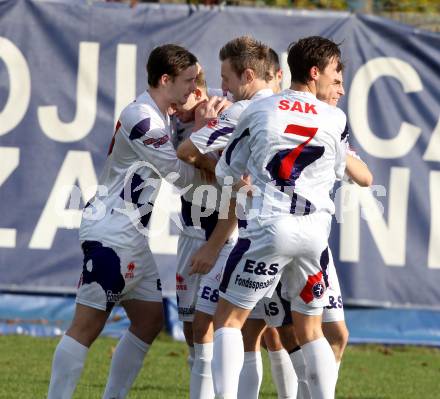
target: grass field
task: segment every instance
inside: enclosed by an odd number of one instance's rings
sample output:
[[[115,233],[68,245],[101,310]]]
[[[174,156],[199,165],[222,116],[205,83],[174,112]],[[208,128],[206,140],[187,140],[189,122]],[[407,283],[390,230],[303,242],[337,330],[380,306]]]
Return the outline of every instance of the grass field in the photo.
[[[387,347],[374,345],[369,346],[348,346],[341,370],[337,391],[337,399],[383,399],[387,398],[412,399],[433,399],[440,398],[440,350],[414,347]],[[0,336],[0,399],[36,399],[45,397],[50,373],[52,353],[59,339],[37,338],[21,336]],[[187,398],[189,377],[186,362],[187,354],[185,344],[174,341],[162,334],[152,347],[141,373],[138,377],[128,398],[157,399],[174,399]],[[109,338],[100,338],[91,349],[84,371],[74,397],[78,399],[101,398],[115,341]],[[263,353],[265,375],[260,398],[277,398],[276,394],[270,378],[270,373],[267,356]]]

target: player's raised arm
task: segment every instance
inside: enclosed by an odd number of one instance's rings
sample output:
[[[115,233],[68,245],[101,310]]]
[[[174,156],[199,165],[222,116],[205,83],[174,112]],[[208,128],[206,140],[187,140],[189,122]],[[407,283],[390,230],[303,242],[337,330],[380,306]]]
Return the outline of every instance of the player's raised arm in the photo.
[[[228,204],[224,205],[229,207],[227,219],[221,218],[218,219],[216,226],[207,242],[192,256],[191,263],[191,268],[190,275],[195,273],[206,274],[212,269],[218,257],[220,252],[237,227],[237,219],[235,210],[236,204],[235,199],[231,199]]]
[[[373,176],[367,165],[360,159],[350,154],[347,154],[346,163],[346,172],[350,179],[354,182],[360,186],[364,187],[368,187],[372,185],[373,181]]]

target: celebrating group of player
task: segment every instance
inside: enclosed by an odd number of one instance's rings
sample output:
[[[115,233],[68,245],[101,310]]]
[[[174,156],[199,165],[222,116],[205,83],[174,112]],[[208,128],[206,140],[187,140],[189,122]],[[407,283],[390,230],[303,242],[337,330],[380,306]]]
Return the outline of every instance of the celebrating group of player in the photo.
[[[80,232],[84,261],[77,295],[75,316],[70,327],[60,341],[54,354],[48,399],[71,398],[82,370],[88,349],[100,333],[114,305],[119,302],[128,315],[130,326],[120,340],[114,353],[103,398],[125,398],[141,367],[149,348],[163,325],[162,295],[156,264],[147,242],[148,224],[163,177],[181,190],[181,231],[178,244],[176,286],[178,308],[190,354],[189,361],[191,371],[190,394],[191,399],[235,398],[257,399],[262,377],[260,340],[267,346],[279,398],[326,399],[334,397],[339,365],[348,338],[339,286],[328,242],[334,205],[330,197],[335,180],[347,178],[361,185],[370,185],[372,177],[366,166],[349,149],[345,114],[335,106],[344,93],[341,56],[339,45],[323,37],[307,37],[289,45],[288,62],[292,79],[291,89],[280,91],[281,72],[277,54],[264,44],[246,35],[226,43],[220,51],[222,89],[219,96],[212,96],[196,57],[186,49],[172,44],[157,47],[151,52],[147,63],[148,89],[122,111],[99,184],[101,188],[84,209]]]

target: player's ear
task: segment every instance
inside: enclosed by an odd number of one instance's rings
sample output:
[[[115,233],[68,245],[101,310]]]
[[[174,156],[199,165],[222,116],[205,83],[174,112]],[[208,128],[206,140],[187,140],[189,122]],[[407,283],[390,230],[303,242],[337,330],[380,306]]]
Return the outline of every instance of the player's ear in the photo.
[[[167,74],[163,74],[160,78],[159,83],[162,85],[166,86],[171,80],[171,76]]]
[[[255,81],[255,71],[249,68],[248,68],[244,70],[243,74],[246,83],[251,83],[254,79]]]
[[[310,78],[313,80],[319,79],[318,78],[320,74],[320,71],[318,67],[316,66],[312,66],[310,70]]]
[[[196,99],[196,100],[200,100],[202,96],[202,91],[198,88],[196,88],[194,92]]]

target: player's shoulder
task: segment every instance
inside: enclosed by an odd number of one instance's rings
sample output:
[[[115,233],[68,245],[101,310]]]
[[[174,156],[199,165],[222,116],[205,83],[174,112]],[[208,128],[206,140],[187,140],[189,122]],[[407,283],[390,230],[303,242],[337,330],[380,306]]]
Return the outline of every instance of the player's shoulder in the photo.
[[[122,112],[120,117],[120,121],[127,131],[130,131],[138,125],[142,125],[144,131],[155,129],[164,129],[164,122],[157,108],[154,104],[153,101],[146,91],[136,98],[136,100],[125,107]]]
[[[345,112],[336,106],[332,106],[322,101],[317,100],[317,107],[322,118],[328,122],[332,126],[334,126],[337,131],[342,133],[347,127],[347,118]]]
[[[242,100],[234,103],[228,108],[224,111],[219,114],[219,119],[229,121],[233,123],[237,121],[240,117],[243,112],[244,112],[251,102],[250,100]]]
[[[255,99],[248,102],[245,109],[242,114],[242,118],[247,117],[255,113],[261,116],[267,111],[275,110],[277,104],[279,100],[279,95],[271,93],[271,94],[255,98]]]

